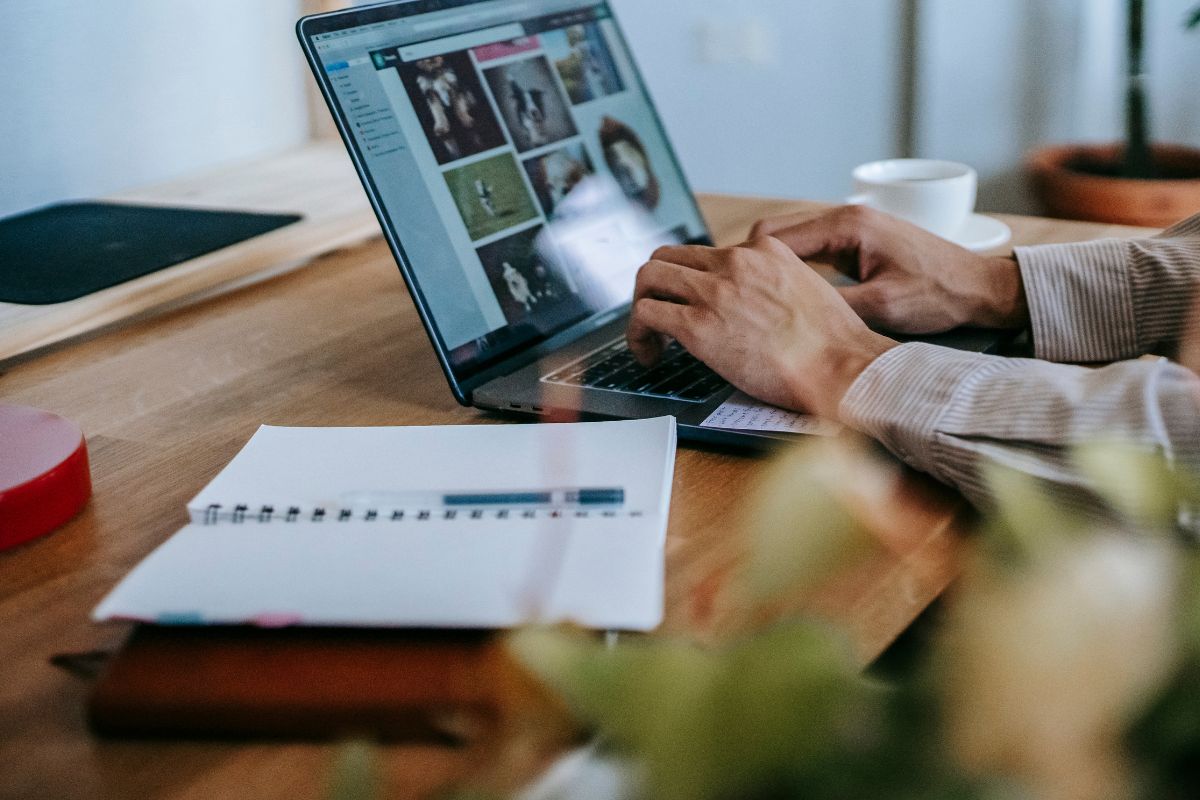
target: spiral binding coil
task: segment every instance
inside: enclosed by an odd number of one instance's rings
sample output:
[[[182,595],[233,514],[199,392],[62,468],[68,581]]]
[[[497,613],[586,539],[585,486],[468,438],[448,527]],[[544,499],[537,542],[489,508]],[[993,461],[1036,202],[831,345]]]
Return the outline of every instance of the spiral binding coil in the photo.
[[[417,522],[466,520],[475,521],[521,519],[540,519],[638,518],[644,516],[642,512],[548,509],[476,509],[472,510],[450,509],[442,510],[318,508],[307,510],[291,505],[285,511],[265,504],[255,511],[249,504],[237,504],[230,511],[223,504],[211,504],[204,511],[203,524],[207,526],[229,523],[238,525],[251,523],[266,524],[276,522],[291,524],[303,522],[315,523],[382,522]]]

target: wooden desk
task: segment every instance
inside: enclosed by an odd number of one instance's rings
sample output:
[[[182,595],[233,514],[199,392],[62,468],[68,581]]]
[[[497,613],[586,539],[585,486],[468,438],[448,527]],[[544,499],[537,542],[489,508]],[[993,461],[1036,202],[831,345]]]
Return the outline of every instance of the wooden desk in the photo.
[[[0,556],[0,797],[112,798],[317,797],[322,793],[333,749],[324,746],[100,742],[88,736],[82,716],[88,684],[47,664],[52,654],[111,649],[123,639],[124,629],[90,625],[87,613],[126,571],[185,522],[184,504],[227,463],[259,425],[337,425],[474,424],[495,421],[454,405],[387,249],[378,240],[323,257],[308,267],[227,295],[63,347],[39,358],[0,367],[0,401],[41,406],[77,420],[89,435],[96,495],[86,513],[51,538]],[[668,555],[668,632],[693,633],[704,592],[736,557],[739,539],[739,504],[764,468],[760,459],[682,448],[679,456]],[[864,663],[882,652],[954,579],[956,503],[933,500],[918,510],[928,521],[895,556],[880,561],[864,579],[826,599],[826,611],[851,629]],[[477,753],[426,748],[389,748],[384,763],[389,798],[422,796],[477,769]],[[704,206],[721,241],[736,241],[759,216],[816,207],[792,202],[704,197]],[[1112,228],[1012,219],[1020,242],[1063,241],[1123,232]],[[348,203],[357,189],[351,180],[329,190]]]
[[[271,158],[227,167],[217,172],[183,178],[160,185],[124,192],[106,199],[114,202],[206,209],[213,208],[304,215],[300,223],[70,302],[39,307],[0,303],[0,362],[166,308],[194,302],[218,292],[297,268],[311,259],[343,247],[352,246],[379,235],[379,227],[340,141],[315,144]]]

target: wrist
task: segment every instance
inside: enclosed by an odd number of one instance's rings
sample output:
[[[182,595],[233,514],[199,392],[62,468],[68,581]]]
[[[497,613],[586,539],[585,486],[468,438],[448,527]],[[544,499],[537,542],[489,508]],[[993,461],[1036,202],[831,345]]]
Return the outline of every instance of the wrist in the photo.
[[[834,421],[840,417],[839,410],[843,400],[853,385],[872,364],[886,353],[900,345],[900,343],[887,337],[868,331],[861,338],[828,349],[822,355],[820,367],[801,377],[799,387],[804,400],[802,405],[816,415]]]
[[[1020,266],[1015,257],[995,257],[980,259],[974,311],[971,315],[970,324],[981,328],[1017,330],[1029,327],[1030,317]]]

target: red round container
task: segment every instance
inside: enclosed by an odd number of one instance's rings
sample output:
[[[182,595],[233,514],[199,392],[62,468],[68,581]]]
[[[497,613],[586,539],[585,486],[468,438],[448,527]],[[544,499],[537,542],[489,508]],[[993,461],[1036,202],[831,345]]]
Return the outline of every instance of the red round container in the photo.
[[[0,405],[0,551],[17,546],[54,531],[77,515],[89,501],[92,490],[86,442],[80,428],[70,421],[44,411],[16,406]]]

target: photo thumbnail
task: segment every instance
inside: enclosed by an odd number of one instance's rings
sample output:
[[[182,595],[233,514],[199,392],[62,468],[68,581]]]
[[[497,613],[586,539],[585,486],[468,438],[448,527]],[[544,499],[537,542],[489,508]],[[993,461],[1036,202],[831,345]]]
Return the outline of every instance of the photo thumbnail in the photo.
[[[536,218],[538,212],[527,190],[514,157],[507,152],[448,172],[444,177],[469,233],[471,240],[475,241]]]
[[[507,143],[500,125],[488,102],[481,82],[467,52],[460,52],[400,64],[396,67],[439,164],[445,164],[503,146]]]
[[[578,135],[578,131],[570,115],[567,103],[553,77],[548,63],[542,56],[496,67],[484,72],[517,151],[526,152]]]
[[[527,160],[524,165],[532,185],[545,214],[549,218],[554,217],[559,205],[579,183],[589,176],[595,174],[594,166],[582,143],[577,142],[545,155]]]
[[[548,329],[587,313],[586,307],[568,281],[552,269],[538,256],[536,243],[542,228],[536,227],[481,248],[478,254],[493,290],[510,325],[530,324]]]
[[[625,88],[603,31],[596,22],[573,26],[543,35],[545,50],[553,60],[573,104],[578,105],[622,92]]]
[[[658,207],[662,195],[661,186],[648,152],[641,138],[632,127],[611,117],[606,117],[602,120],[599,132],[599,140],[608,168],[627,197],[652,211]]]

